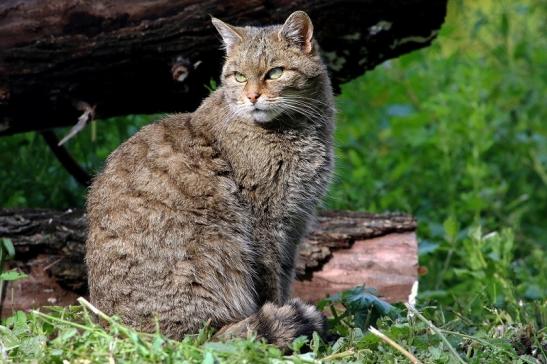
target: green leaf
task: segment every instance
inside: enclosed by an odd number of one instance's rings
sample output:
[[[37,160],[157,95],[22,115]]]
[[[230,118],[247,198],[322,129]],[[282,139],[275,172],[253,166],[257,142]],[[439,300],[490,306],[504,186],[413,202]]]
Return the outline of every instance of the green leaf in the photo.
[[[204,358],[202,362],[202,364],[214,364],[215,362],[214,356],[211,351],[207,351],[205,354]]]
[[[419,242],[419,254],[420,256],[428,254],[434,252],[438,249],[440,244],[435,242],[430,241],[425,239],[420,239]]]
[[[13,271],[4,272],[0,274],[0,281],[13,281],[27,277],[27,275],[23,273],[21,273],[15,270],[11,270]]]
[[[14,257],[15,255],[15,249],[11,239],[6,238],[2,238],[2,239],[1,243],[3,248],[7,253],[7,258],[10,259]]]
[[[237,352],[237,348],[233,345],[227,343],[217,342],[208,342],[203,345],[204,350],[205,349],[206,349],[217,352],[223,353],[232,354]]]
[[[310,345],[313,353],[316,355],[319,353],[321,344],[322,342],[321,338],[318,333],[314,331],[312,335],[312,339]]]
[[[298,353],[299,353],[301,349],[308,341],[307,337],[305,336],[300,336],[293,340],[293,341],[291,345],[293,352]]]
[[[3,348],[8,348],[13,347],[19,344],[19,339],[16,335],[15,333],[14,333],[6,327],[4,326],[0,326],[0,341],[2,344]]]
[[[78,333],[78,331],[74,328],[69,328],[61,333],[55,340],[56,341],[60,343],[63,343],[67,341]]]
[[[450,216],[445,220],[443,224],[445,236],[445,239],[450,243],[454,243],[456,240],[459,229],[459,225],[457,221],[454,216]]]
[[[37,357],[45,348],[47,340],[46,336],[41,335],[37,335],[23,339],[20,344],[20,350],[26,355],[30,358]]]

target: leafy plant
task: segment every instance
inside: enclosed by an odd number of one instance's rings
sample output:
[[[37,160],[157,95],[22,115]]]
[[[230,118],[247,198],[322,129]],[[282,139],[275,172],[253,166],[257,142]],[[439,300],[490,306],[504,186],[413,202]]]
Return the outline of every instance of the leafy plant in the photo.
[[[346,336],[352,328],[356,327],[364,331],[377,322],[381,317],[385,316],[396,317],[400,311],[388,303],[378,298],[374,289],[362,286],[338,293],[320,301],[317,306],[322,311],[328,308],[332,316],[329,320],[328,325],[330,330],[339,335]],[[342,309],[341,313],[338,311]]]
[[[409,212],[419,217],[420,263],[429,272],[419,280],[422,288],[419,299],[453,307],[457,302],[474,302],[467,314],[481,316],[485,305],[516,309],[521,301],[546,299],[545,250],[547,231],[547,190],[544,177],[547,164],[547,129],[544,91],[547,77],[544,67],[547,44],[542,34],[545,7],[532,1],[449,2],[449,16],[437,42],[422,52],[416,52],[386,63],[376,70],[345,86],[338,100],[340,113],[337,131],[338,159],[337,177],[329,198],[330,208],[357,208],[372,211],[400,210]]]
[[[1,238],[0,241],[0,312],[2,311],[3,293],[4,283],[7,281],[12,281],[24,278],[26,277],[26,275],[15,270],[8,271],[4,271],[4,265],[7,260],[12,259],[15,255],[15,249],[11,240],[6,238]]]

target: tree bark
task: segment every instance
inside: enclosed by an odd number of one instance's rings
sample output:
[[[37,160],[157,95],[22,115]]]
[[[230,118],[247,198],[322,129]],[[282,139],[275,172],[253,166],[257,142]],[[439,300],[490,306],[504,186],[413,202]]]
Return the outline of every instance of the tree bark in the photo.
[[[335,89],[384,61],[430,44],[444,20],[447,0],[365,0],[361,1],[325,0],[272,1],[256,0],[247,1],[137,0],[129,2],[120,0],[101,0],[86,2],[75,0],[44,1],[40,0],[3,0],[0,4],[0,136],[31,130],[42,130],[75,124],[81,112],[78,105],[85,103],[95,108],[97,118],[105,118],[120,115],[192,111],[209,92],[206,87],[212,79],[218,79],[223,58],[218,37],[211,24],[209,16],[213,15],[233,24],[250,25],[281,23],[294,10],[301,9],[308,12],[315,24],[315,34],[322,48],[322,55],[328,66]]]
[[[363,284],[376,288],[382,296],[391,301],[406,300],[417,277],[417,245],[415,235],[416,222],[411,216],[397,214],[385,214],[379,215],[356,212],[335,211],[321,213],[312,230],[300,248],[296,272],[298,282],[294,286],[294,295],[313,301],[340,290]],[[60,211],[44,209],[1,209],[0,214],[0,237],[11,238],[16,249],[16,259],[10,262],[10,266],[29,274],[30,278],[8,284],[4,301],[4,313],[8,314],[14,309],[23,309],[49,304],[73,304],[77,295],[87,295],[87,279],[84,261],[86,229],[85,215],[79,210]]]

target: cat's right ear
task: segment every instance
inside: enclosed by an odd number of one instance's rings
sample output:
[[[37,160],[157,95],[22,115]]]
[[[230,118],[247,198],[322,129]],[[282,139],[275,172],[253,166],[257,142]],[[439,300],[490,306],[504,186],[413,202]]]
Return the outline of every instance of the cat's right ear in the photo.
[[[313,25],[308,15],[303,11],[295,11],[286,20],[278,34],[279,39],[284,38],[290,42],[298,46],[307,54],[311,53],[313,48]]]
[[[216,18],[212,17],[211,20],[213,24],[223,39],[224,47],[227,53],[231,51],[235,46],[241,42],[243,38],[240,30],[233,26],[227,24],[220,20]]]

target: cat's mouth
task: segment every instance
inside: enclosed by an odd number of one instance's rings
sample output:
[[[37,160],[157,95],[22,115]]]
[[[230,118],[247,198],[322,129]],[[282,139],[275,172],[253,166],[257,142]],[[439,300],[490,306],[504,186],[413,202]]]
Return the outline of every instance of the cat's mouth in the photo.
[[[268,109],[262,108],[255,106],[251,111],[251,115],[254,121],[258,123],[266,123],[271,121],[276,118],[279,114],[279,113],[271,109]]]

